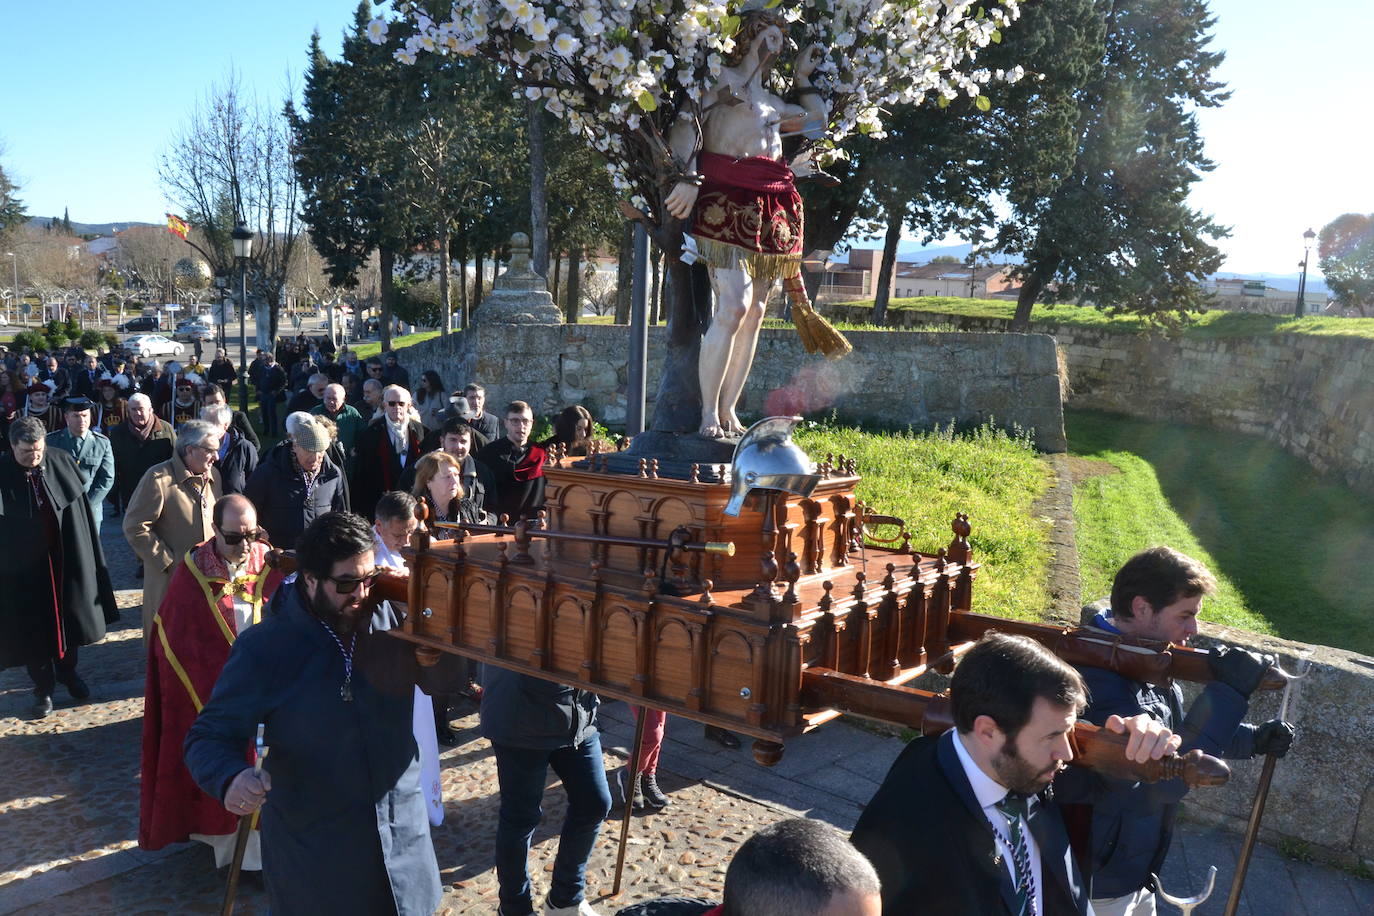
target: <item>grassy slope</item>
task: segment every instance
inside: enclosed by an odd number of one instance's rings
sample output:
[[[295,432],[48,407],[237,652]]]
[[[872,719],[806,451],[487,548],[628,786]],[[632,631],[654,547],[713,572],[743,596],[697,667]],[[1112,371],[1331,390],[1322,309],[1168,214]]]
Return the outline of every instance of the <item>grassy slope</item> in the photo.
[[[828,452],[856,458],[863,479],[858,495],[877,512],[905,518],[916,550],[932,553],[951,541],[950,521],[957,510],[970,514],[975,561],[983,564],[975,589],[974,607],[981,612],[1028,619],[1038,619],[1047,603],[1045,584],[1047,561],[1045,523],[1031,515],[1031,504],[1048,487],[1048,471],[1028,441],[984,428],[956,436],[944,430],[928,433],[884,433],[810,424],[796,436],[799,444],[816,461]],[[869,576],[881,574],[881,564],[874,564]]]
[[[439,336],[440,331],[434,330],[396,337],[392,337],[392,350],[396,349],[425,341]],[[380,355],[382,344],[378,341],[353,345],[352,349],[357,353],[359,359],[365,359],[371,356]]]
[[[1328,336],[1346,336],[1374,338],[1374,318],[1341,318],[1318,316],[1299,319],[1278,315],[1263,315],[1213,310],[1193,315],[1193,321],[1183,333],[1186,337],[1207,338],[1247,337],[1290,332]],[[1016,303],[1001,300],[967,299],[944,297],[912,297],[892,300],[889,307],[893,311],[912,310],[988,318],[1012,319]],[[1110,316],[1104,311],[1091,307],[1067,305],[1035,305],[1032,314],[1032,323],[1044,322],[1127,332],[1143,330],[1144,322],[1128,315]],[[871,302],[855,302],[846,304],[871,306]]]
[[[1162,425],[1106,414],[1067,410],[1066,425],[1073,455],[1110,462],[1121,473],[1089,477],[1075,483],[1075,505],[1084,599],[1106,595],[1115,569],[1136,550],[1162,542],[1199,558],[1217,574],[1222,590],[1204,603],[1204,619],[1297,640],[1374,653],[1374,579],[1363,572],[1374,549],[1374,501],[1320,478],[1306,464],[1257,438],[1191,427]]]

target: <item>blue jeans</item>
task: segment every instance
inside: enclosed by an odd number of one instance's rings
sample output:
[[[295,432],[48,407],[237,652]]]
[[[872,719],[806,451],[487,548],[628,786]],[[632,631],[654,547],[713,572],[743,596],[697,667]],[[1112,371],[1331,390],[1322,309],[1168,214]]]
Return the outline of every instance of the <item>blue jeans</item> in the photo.
[[[525,916],[534,912],[527,866],[531,838],[542,817],[542,800],[549,766],[561,780],[569,802],[553,870],[547,902],[556,908],[576,905],[583,899],[586,866],[602,822],[610,810],[611,800],[605,774],[599,735],[594,735],[580,746],[566,746],[550,750],[523,748],[494,744],[500,792],[500,805],[495,844],[495,860],[502,916]]]

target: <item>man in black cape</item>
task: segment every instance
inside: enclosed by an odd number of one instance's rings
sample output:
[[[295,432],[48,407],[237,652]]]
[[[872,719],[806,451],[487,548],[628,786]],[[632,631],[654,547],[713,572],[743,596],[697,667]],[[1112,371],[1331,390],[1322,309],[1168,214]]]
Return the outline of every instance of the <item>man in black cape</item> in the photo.
[[[476,458],[490,470],[495,484],[495,494],[488,494],[486,510],[500,517],[505,516],[513,526],[521,518],[534,519],[545,503],[545,479],[543,469],[546,453],[544,448],[528,441],[533,425],[533,412],[525,401],[513,401],[506,407],[505,420],[507,435],[479,449]]]
[[[90,690],[76,672],[78,648],[103,639],[107,625],[118,618],[114,594],[81,473],[69,453],[46,447],[44,425],[29,417],[12,423],[8,436],[13,450],[0,459],[0,591],[0,669],[24,664],[34,683],[34,713],[41,718],[53,712],[52,696],[57,682],[64,683],[74,700],[87,699]]]

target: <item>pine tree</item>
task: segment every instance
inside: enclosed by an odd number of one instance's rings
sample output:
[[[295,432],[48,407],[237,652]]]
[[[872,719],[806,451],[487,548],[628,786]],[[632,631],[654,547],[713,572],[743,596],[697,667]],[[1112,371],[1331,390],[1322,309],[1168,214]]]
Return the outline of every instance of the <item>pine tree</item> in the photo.
[[[68,208],[64,208],[64,215],[62,219],[62,228],[64,233],[69,236],[74,234],[73,226],[70,220]]]
[[[11,228],[21,226],[26,219],[22,201],[18,200],[17,194],[19,187],[12,182],[2,166],[0,166],[0,235]]]
[[[1178,321],[1205,302],[1199,281],[1219,268],[1223,256],[1209,240],[1225,236],[1226,230],[1187,205],[1188,188],[1213,165],[1204,155],[1194,109],[1220,105],[1229,95],[1212,76],[1223,55],[1207,50],[1212,20],[1202,0],[1099,0],[1097,5],[1105,32],[1104,53],[1080,93],[1073,164],[1055,186],[1009,186],[1008,202],[1014,215],[999,228],[996,250],[1023,254],[1022,285],[1012,330],[1028,329],[1032,306],[1052,284],[1058,300],[1088,300],[1112,311],[1130,311],[1164,322]]]

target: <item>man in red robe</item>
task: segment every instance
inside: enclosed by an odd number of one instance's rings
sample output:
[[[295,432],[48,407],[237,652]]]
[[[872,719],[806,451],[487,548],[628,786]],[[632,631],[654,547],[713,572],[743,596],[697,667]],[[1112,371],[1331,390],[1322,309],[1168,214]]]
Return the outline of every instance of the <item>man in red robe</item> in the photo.
[[[222,497],[213,507],[214,538],[193,548],[178,565],[152,624],[145,694],[139,846],[153,851],[172,843],[194,839],[215,848],[217,867],[227,864],[232,856],[237,819],[193,781],[183,761],[183,743],[190,726],[209,697],[238,634],[261,619],[262,611],[281,580],[280,573],[265,563],[269,545],[260,537],[255,507],[246,497],[236,494]],[[260,870],[257,831],[253,832],[243,867]],[[252,759],[245,746],[245,759]]]

